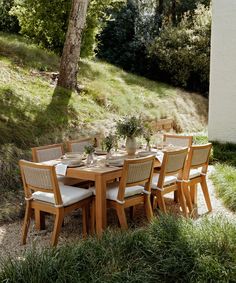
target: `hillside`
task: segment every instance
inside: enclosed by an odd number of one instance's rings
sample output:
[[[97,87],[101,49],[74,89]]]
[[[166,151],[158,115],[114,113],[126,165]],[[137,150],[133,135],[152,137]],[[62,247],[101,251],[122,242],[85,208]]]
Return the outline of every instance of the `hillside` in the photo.
[[[150,120],[169,117],[175,119],[176,128],[180,131],[193,132],[202,130],[206,127],[207,119],[207,100],[199,95],[185,92],[162,83],[155,82],[128,73],[116,67],[100,61],[84,60],[80,63],[79,81],[84,87],[81,94],[71,93],[60,90],[56,92],[51,79],[52,72],[58,72],[59,58],[55,55],[47,52],[32,44],[25,39],[18,36],[14,36],[0,33],[0,150],[1,165],[0,180],[0,191],[19,188],[18,168],[17,163],[20,158],[30,158],[30,147],[56,142],[60,142],[66,139],[106,131],[120,115],[141,114],[145,119]]]
[[[24,39],[19,37],[0,34],[0,68],[1,72],[0,81],[0,104],[1,108],[0,119],[0,125],[1,131],[0,144],[14,143],[21,147],[39,143],[50,139],[55,140],[58,131],[60,134],[60,138],[86,131],[100,131],[100,126],[105,125],[120,115],[141,113],[147,120],[169,117],[175,118],[178,130],[195,132],[205,128],[207,119],[207,100],[199,95],[188,93],[161,83],[154,82],[128,73],[118,68],[103,62],[84,60],[80,63],[80,69],[79,80],[84,87],[84,91],[79,95],[72,93],[64,93],[60,95],[60,100],[54,92],[54,87],[50,83],[50,72],[57,72],[58,58],[54,55],[44,51],[29,43]],[[101,123],[97,121],[105,121]]]

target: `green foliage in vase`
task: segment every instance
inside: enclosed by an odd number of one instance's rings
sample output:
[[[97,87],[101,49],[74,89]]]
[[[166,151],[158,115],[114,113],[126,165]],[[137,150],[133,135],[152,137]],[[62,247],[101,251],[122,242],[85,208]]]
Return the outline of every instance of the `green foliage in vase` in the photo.
[[[153,131],[149,124],[145,123],[147,124],[144,125],[143,136],[147,143],[149,146],[149,144],[151,140],[152,134],[153,136]]]
[[[126,116],[118,121],[116,127],[118,135],[124,138],[128,137],[132,138],[133,137],[137,137],[143,134],[143,122],[141,118],[138,118],[134,116],[128,117]]]
[[[117,139],[116,135],[110,134],[109,135],[105,137],[102,143],[103,143],[103,146],[107,152],[110,152],[113,147],[115,147],[117,140]]]
[[[87,144],[89,145],[85,145],[84,150],[86,154],[90,154],[94,152],[95,150],[94,146],[91,144]]]

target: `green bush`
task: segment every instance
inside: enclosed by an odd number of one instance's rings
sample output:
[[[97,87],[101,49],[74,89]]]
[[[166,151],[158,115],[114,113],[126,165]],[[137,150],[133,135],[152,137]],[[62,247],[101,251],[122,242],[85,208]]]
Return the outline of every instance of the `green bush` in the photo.
[[[236,144],[230,143],[225,143],[213,142],[213,157],[215,161],[222,163],[226,163],[232,166],[236,167]]]
[[[32,250],[19,259],[15,257],[2,263],[0,277],[1,282],[73,282],[150,282],[174,283],[181,282],[236,282],[236,237],[236,225],[222,218],[212,219],[205,218],[198,222],[170,216],[162,216],[145,229],[126,232],[106,232],[101,239],[90,238],[77,244],[66,245],[55,249],[47,249],[42,251]]]
[[[30,37],[38,44],[60,54],[62,51],[65,39],[68,24],[68,20],[71,4],[71,0],[56,0],[52,1],[44,0],[15,0],[15,5],[11,10],[11,14],[16,16],[19,21],[21,29],[21,33]],[[122,0],[89,0],[89,5],[85,30],[83,36],[81,55],[82,57],[93,56],[96,45],[96,36],[101,30],[107,17],[106,11],[112,5],[114,6],[119,5]]]
[[[153,64],[152,69],[165,80],[170,82],[175,85],[202,92],[208,93],[209,81],[210,48],[211,16],[210,7],[208,8],[200,4],[195,11],[193,16],[187,13],[178,26],[174,26],[168,25],[164,27],[160,34],[149,48],[149,53]]]
[[[113,20],[109,22],[99,37],[98,53],[98,57],[104,59],[113,64],[120,66],[126,70],[138,73],[140,74],[145,73],[146,65],[145,63],[147,59],[145,46],[143,42],[139,40],[138,35],[136,31],[137,26],[137,22],[139,18],[139,12],[138,1],[128,0],[126,5],[125,5],[119,10],[113,10]]]
[[[15,33],[18,33],[20,29],[17,17],[10,15],[9,12],[13,6],[14,0],[0,0],[0,31]]]

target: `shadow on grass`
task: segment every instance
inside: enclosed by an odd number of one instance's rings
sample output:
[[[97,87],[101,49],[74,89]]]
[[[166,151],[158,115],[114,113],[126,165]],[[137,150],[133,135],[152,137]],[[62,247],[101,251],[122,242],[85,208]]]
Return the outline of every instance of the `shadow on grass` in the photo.
[[[34,125],[36,129],[36,135],[38,138],[43,135],[48,133],[48,131],[56,131],[57,135],[56,136],[57,140],[63,140],[63,134],[66,130],[68,125],[68,117],[73,114],[74,110],[69,108],[69,102],[71,98],[72,93],[73,92],[59,87],[56,87],[53,94],[52,99],[50,103],[47,107],[45,111],[39,112],[36,118],[35,117]]]
[[[50,144],[58,142],[62,142],[68,131],[68,121],[71,116],[76,114],[74,108],[68,107],[72,92],[59,88],[55,88],[51,101],[45,110],[40,109],[37,105],[31,103],[30,99],[23,98],[15,93],[11,88],[0,88],[0,105],[1,105],[0,120],[0,192],[11,190],[16,192],[22,188],[20,178],[18,165],[19,159],[31,160],[31,152],[30,148],[36,146]],[[31,117],[37,117],[34,119]]]

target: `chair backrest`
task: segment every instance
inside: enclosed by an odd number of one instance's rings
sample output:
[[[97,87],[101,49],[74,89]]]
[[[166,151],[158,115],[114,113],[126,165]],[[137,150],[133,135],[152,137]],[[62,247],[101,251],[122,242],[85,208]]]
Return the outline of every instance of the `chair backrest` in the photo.
[[[174,146],[189,147],[192,145],[193,140],[193,136],[185,136],[170,134],[164,134],[163,138],[164,142],[174,145]]]
[[[205,174],[206,174],[209,162],[210,153],[211,153],[212,144],[210,143],[203,145],[195,145],[191,146],[189,151],[187,163],[186,161],[185,175],[184,178],[188,179],[189,178],[189,174],[191,169],[202,168],[202,173]]]
[[[38,191],[50,193],[54,194],[55,202],[56,205],[61,205],[62,201],[57,179],[56,175],[55,168],[54,166],[45,165],[37,163],[27,161],[23,160],[20,160],[19,163],[25,194],[26,199],[30,199],[32,196],[32,191]]]
[[[82,139],[75,140],[69,141],[67,143],[67,150],[70,152],[82,152],[80,153],[84,152],[85,145],[86,146],[90,144],[94,144],[94,139],[92,138],[84,138]]]
[[[144,158],[130,159],[124,160],[124,164],[121,178],[120,183],[118,195],[118,199],[119,201],[123,201],[124,200],[125,192],[125,188],[128,187],[134,186],[136,185],[145,184],[145,192],[150,192],[150,184],[152,179],[155,157],[153,156],[149,156]]]
[[[54,145],[49,145],[37,147],[31,148],[32,152],[33,163],[34,162],[42,162],[60,158],[64,153],[63,144],[52,144]]]
[[[184,149],[172,151],[165,151],[164,154],[161,168],[157,186],[161,189],[164,185],[165,177],[169,175],[173,175],[178,176],[178,179],[182,180],[183,176],[183,172],[185,165],[186,160],[188,153],[188,147]]]

